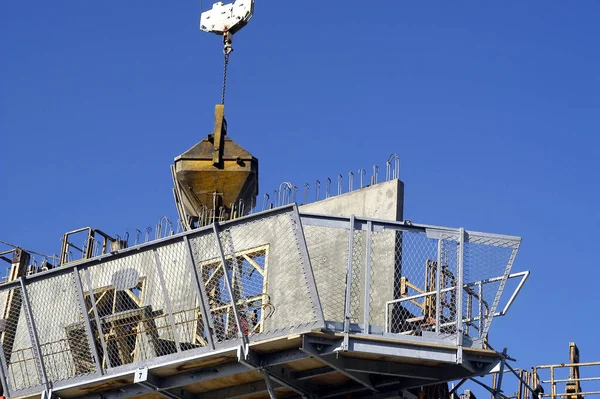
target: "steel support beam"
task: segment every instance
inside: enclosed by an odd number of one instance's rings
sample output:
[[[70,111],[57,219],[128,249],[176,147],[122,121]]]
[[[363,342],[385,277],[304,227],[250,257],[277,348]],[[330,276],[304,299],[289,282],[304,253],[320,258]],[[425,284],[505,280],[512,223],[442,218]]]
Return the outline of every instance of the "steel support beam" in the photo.
[[[168,390],[164,388],[160,378],[153,375],[149,373],[147,373],[145,381],[141,381],[136,384],[140,385],[146,388],[151,392],[155,393],[165,398],[170,399],[192,399],[193,395],[189,392],[182,389],[178,389],[178,392],[174,392],[176,389]]]
[[[224,398],[233,399],[241,398],[252,395],[268,392],[268,387],[265,380],[258,380],[260,381],[251,382],[217,390],[205,392],[201,394],[202,399],[220,399]],[[273,394],[275,389],[281,388],[282,386],[276,382],[272,382]],[[276,397],[275,395],[270,397]]]
[[[191,384],[198,383],[218,378],[225,377],[246,372],[248,371],[247,367],[239,363],[235,362],[236,363],[227,363],[222,365],[218,365],[210,368],[187,372],[167,377],[160,378],[160,388],[164,390],[170,390],[179,388]]]
[[[337,354],[330,355],[328,356],[321,354],[315,345],[310,343],[305,340],[301,350],[318,360],[348,377],[374,392],[377,392],[377,390],[371,381],[368,375],[361,374],[345,369],[344,359],[337,357]]]
[[[293,373],[293,377],[297,380],[301,380],[310,379],[319,376],[335,373],[338,371],[328,366],[325,367]]]
[[[340,357],[346,370],[361,373],[371,373],[379,375],[384,375],[405,378],[415,378],[430,381],[435,381],[439,378],[435,377],[436,372],[436,368],[411,364],[390,362],[344,357]]]
[[[273,384],[272,384],[270,379],[269,374],[264,368],[261,372],[263,375],[266,388],[269,394],[270,399],[276,399],[277,397],[274,390]]]
[[[295,361],[309,358],[309,355],[303,352],[299,349],[292,349],[279,352],[268,354],[262,354],[260,358],[261,360],[261,365],[264,367],[271,367]]]
[[[260,355],[247,348],[240,347],[238,351],[238,361],[250,369],[267,373],[271,380],[276,382],[282,386],[287,388],[295,392],[303,398],[313,398],[313,390],[311,384],[306,381],[299,381],[294,379],[292,371],[284,367],[279,366],[275,367],[266,367],[262,361]]]

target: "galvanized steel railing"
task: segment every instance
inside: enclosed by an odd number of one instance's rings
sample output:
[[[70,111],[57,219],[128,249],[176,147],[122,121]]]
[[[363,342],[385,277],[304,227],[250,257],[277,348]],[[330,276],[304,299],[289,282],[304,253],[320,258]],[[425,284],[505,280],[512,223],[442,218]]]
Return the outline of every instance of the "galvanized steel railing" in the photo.
[[[450,345],[482,346],[498,305],[520,243],[520,238],[362,218],[299,214],[294,204],[239,219],[167,237],[109,254],[29,276],[0,286],[0,305],[5,305],[0,327],[0,368],[4,392],[14,396],[91,381],[96,378],[136,370],[140,365],[149,366],[195,357],[219,349],[236,347],[265,339],[326,329],[346,333],[376,334],[399,340],[440,341]]]

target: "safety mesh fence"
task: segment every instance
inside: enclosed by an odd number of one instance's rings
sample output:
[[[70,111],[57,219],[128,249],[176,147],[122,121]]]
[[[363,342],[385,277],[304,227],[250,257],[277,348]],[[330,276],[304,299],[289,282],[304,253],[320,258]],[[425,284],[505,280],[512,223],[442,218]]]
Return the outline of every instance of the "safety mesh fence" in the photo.
[[[323,328],[321,310],[308,257],[307,256],[300,223],[293,213],[282,213],[253,220],[247,223],[232,225],[219,233],[219,238],[226,260],[226,268],[238,312],[239,324],[243,334],[259,340],[262,336],[295,333]]]
[[[352,249],[349,242],[350,222],[306,215],[303,218],[306,240],[324,313],[330,329],[341,330],[344,325],[346,306],[350,317],[351,331],[378,334],[384,333],[417,336],[435,336],[441,339],[455,338],[460,331],[474,338],[485,335],[495,313],[520,242],[519,238],[471,232],[465,232],[461,249],[461,230],[434,227],[416,228],[398,223],[389,223],[359,218],[352,232]],[[348,302],[346,296],[346,282],[349,271],[351,276]]]
[[[189,351],[238,346],[243,342],[317,330],[324,328],[343,329],[347,310],[352,333],[359,329],[368,333],[424,336],[433,333],[442,338],[455,335],[458,328],[473,337],[487,334],[520,244],[520,239],[466,231],[462,249],[458,229],[414,228],[393,222],[359,219],[351,229],[349,219],[304,223],[293,207],[287,207],[149,244],[69,269],[24,279],[27,296],[15,282],[0,286],[2,365],[10,393],[44,385],[44,374],[52,385],[100,373],[100,369],[133,369],[154,359]],[[460,288],[461,258],[464,284]],[[458,315],[462,315],[462,328],[458,320]]]
[[[10,392],[18,391],[40,385],[42,380],[36,353],[29,334],[28,326],[31,322],[27,320],[24,308],[24,300],[21,288],[17,287],[15,288],[5,289],[0,291],[0,302],[3,306],[3,314],[0,323],[0,339],[3,349],[2,365]]]
[[[316,283],[325,319],[329,322],[343,322],[344,318],[345,290],[345,283],[348,260],[349,229],[308,225],[304,223],[304,230],[305,238]]]
[[[520,245],[520,239],[500,236],[495,236],[483,233],[467,232],[465,239],[464,256],[464,280],[463,301],[464,329],[472,336],[486,337],[495,314],[513,264]]]
[[[387,318],[387,332],[411,335],[421,335],[423,331],[436,331],[436,272],[438,265],[438,239],[428,238],[425,232],[404,231],[392,229],[386,229],[380,233],[374,234],[389,235],[388,240],[394,242],[392,246],[380,248],[379,256],[374,263],[375,269],[381,270],[395,283],[386,295],[397,301],[386,306]],[[375,293],[379,293],[379,288],[375,284],[371,288]]]
[[[34,281],[26,286],[43,361],[48,380],[56,382],[93,373],[97,370],[83,320],[82,305],[77,296],[73,273],[68,273],[49,279]]]
[[[48,384],[59,387],[74,380],[83,381],[100,375],[100,369],[117,372],[133,369],[162,357],[173,359],[185,351],[200,353],[214,349],[237,346],[244,342],[323,329],[325,325],[297,210],[291,206],[244,219],[209,228],[129,249],[119,254],[43,275],[28,277],[23,280],[26,291],[22,292],[20,282],[14,281],[0,287],[0,333],[2,368],[9,390],[9,396]]]

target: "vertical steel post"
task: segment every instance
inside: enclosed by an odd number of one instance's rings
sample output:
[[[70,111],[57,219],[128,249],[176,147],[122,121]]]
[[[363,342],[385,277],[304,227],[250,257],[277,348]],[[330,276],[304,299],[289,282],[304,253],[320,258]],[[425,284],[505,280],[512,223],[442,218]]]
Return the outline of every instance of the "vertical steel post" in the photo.
[[[173,336],[176,347],[176,351],[179,353],[181,350],[180,340],[173,314],[173,310],[166,286],[166,283],[162,266],[158,253],[157,249],[153,249],[155,264],[160,285],[163,292],[165,303],[169,321],[171,325],[173,332]]]
[[[442,307],[441,305],[442,301],[441,295],[440,272],[442,265],[443,257],[442,259],[443,242],[441,236],[438,239],[438,252],[436,270],[436,280],[435,284],[436,294],[436,300],[435,302],[436,306],[435,310],[436,318],[436,325],[435,330],[439,335],[441,328],[440,328]]]
[[[483,335],[484,320],[483,319],[483,285],[482,281],[478,281],[478,292],[479,298],[478,302],[479,306],[478,312],[479,322],[479,330],[480,338],[484,338]]]
[[[463,307],[463,303],[464,267],[464,260],[465,238],[465,230],[461,227],[459,231],[458,266],[458,280],[456,289],[457,293],[457,327],[456,325],[457,333],[457,346],[461,348],[462,346],[463,330],[462,332]]]
[[[93,332],[86,305],[84,293],[78,267],[74,267],[73,272],[73,277],[78,298],[82,314],[85,329],[88,341],[88,345],[90,346],[91,355],[93,356],[95,365],[98,373],[103,374],[103,371],[101,365],[100,357],[98,353],[94,338]]]
[[[183,238],[187,255],[188,261],[194,281],[197,295],[204,324],[205,333],[207,337],[211,349],[215,348],[213,337],[214,326],[207,307],[208,301],[203,280],[198,274],[192,254],[191,246],[188,237],[184,236]]]
[[[104,355],[104,360],[105,358],[107,368],[110,368],[111,366],[110,358],[102,327],[98,313],[92,282],[89,270],[85,268],[84,274],[90,295],[90,299],[92,307],[94,313],[94,317],[97,327],[100,341]]]
[[[346,277],[346,287],[344,311],[344,333],[347,334],[349,333],[351,313],[351,305],[352,271],[353,256],[354,238],[354,232],[355,216],[351,214],[349,225],[349,231],[348,254],[348,263]]]
[[[223,266],[223,274],[227,289],[232,302],[232,307],[236,324],[238,331],[238,336],[244,340],[245,336],[243,333],[241,326],[241,321],[237,307],[236,300],[231,283],[227,271],[227,263],[220,240],[219,235],[219,230],[216,221],[213,225],[213,232],[214,232],[218,250]],[[234,254],[231,255],[234,256]]]
[[[7,377],[8,369],[8,364],[7,364],[4,352],[4,347],[1,341],[0,344],[0,380],[1,386],[3,390],[3,396],[8,397],[10,397],[10,393],[8,389]]]
[[[324,326],[325,322],[322,306],[318,293],[310,258],[307,248],[306,240],[297,205],[294,205],[294,211],[291,215],[292,226],[294,234],[296,238],[302,261],[305,277],[307,282],[313,308],[315,309],[316,317],[320,323]]]
[[[555,399],[556,395],[556,388],[554,367],[551,367],[550,370],[551,388],[551,398],[554,399]]]
[[[367,229],[365,243],[365,281],[364,304],[364,334],[370,334],[370,300],[371,278],[371,249],[372,243],[372,221],[369,220],[367,223]]]
[[[49,382],[47,378],[46,370],[42,353],[37,332],[28,294],[26,287],[24,278],[20,276],[19,281],[22,292],[23,302],[29,333],[33,348],[34,356],[38,358],[38,370],[41,376],[41,384],[46,385],[47,389]]]

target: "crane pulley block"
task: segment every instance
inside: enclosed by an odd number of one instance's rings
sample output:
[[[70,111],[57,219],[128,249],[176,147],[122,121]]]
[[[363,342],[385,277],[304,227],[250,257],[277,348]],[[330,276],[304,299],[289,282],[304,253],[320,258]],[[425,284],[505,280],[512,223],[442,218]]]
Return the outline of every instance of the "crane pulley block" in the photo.
[[[211,9],[201,13],[200,28],[203,31],[222,35],[228,32],[234,34],[246,25],[253,16],[254,6],[254,0],[237,0],[232,3],[225,4],[221,2],[214,3]]]

